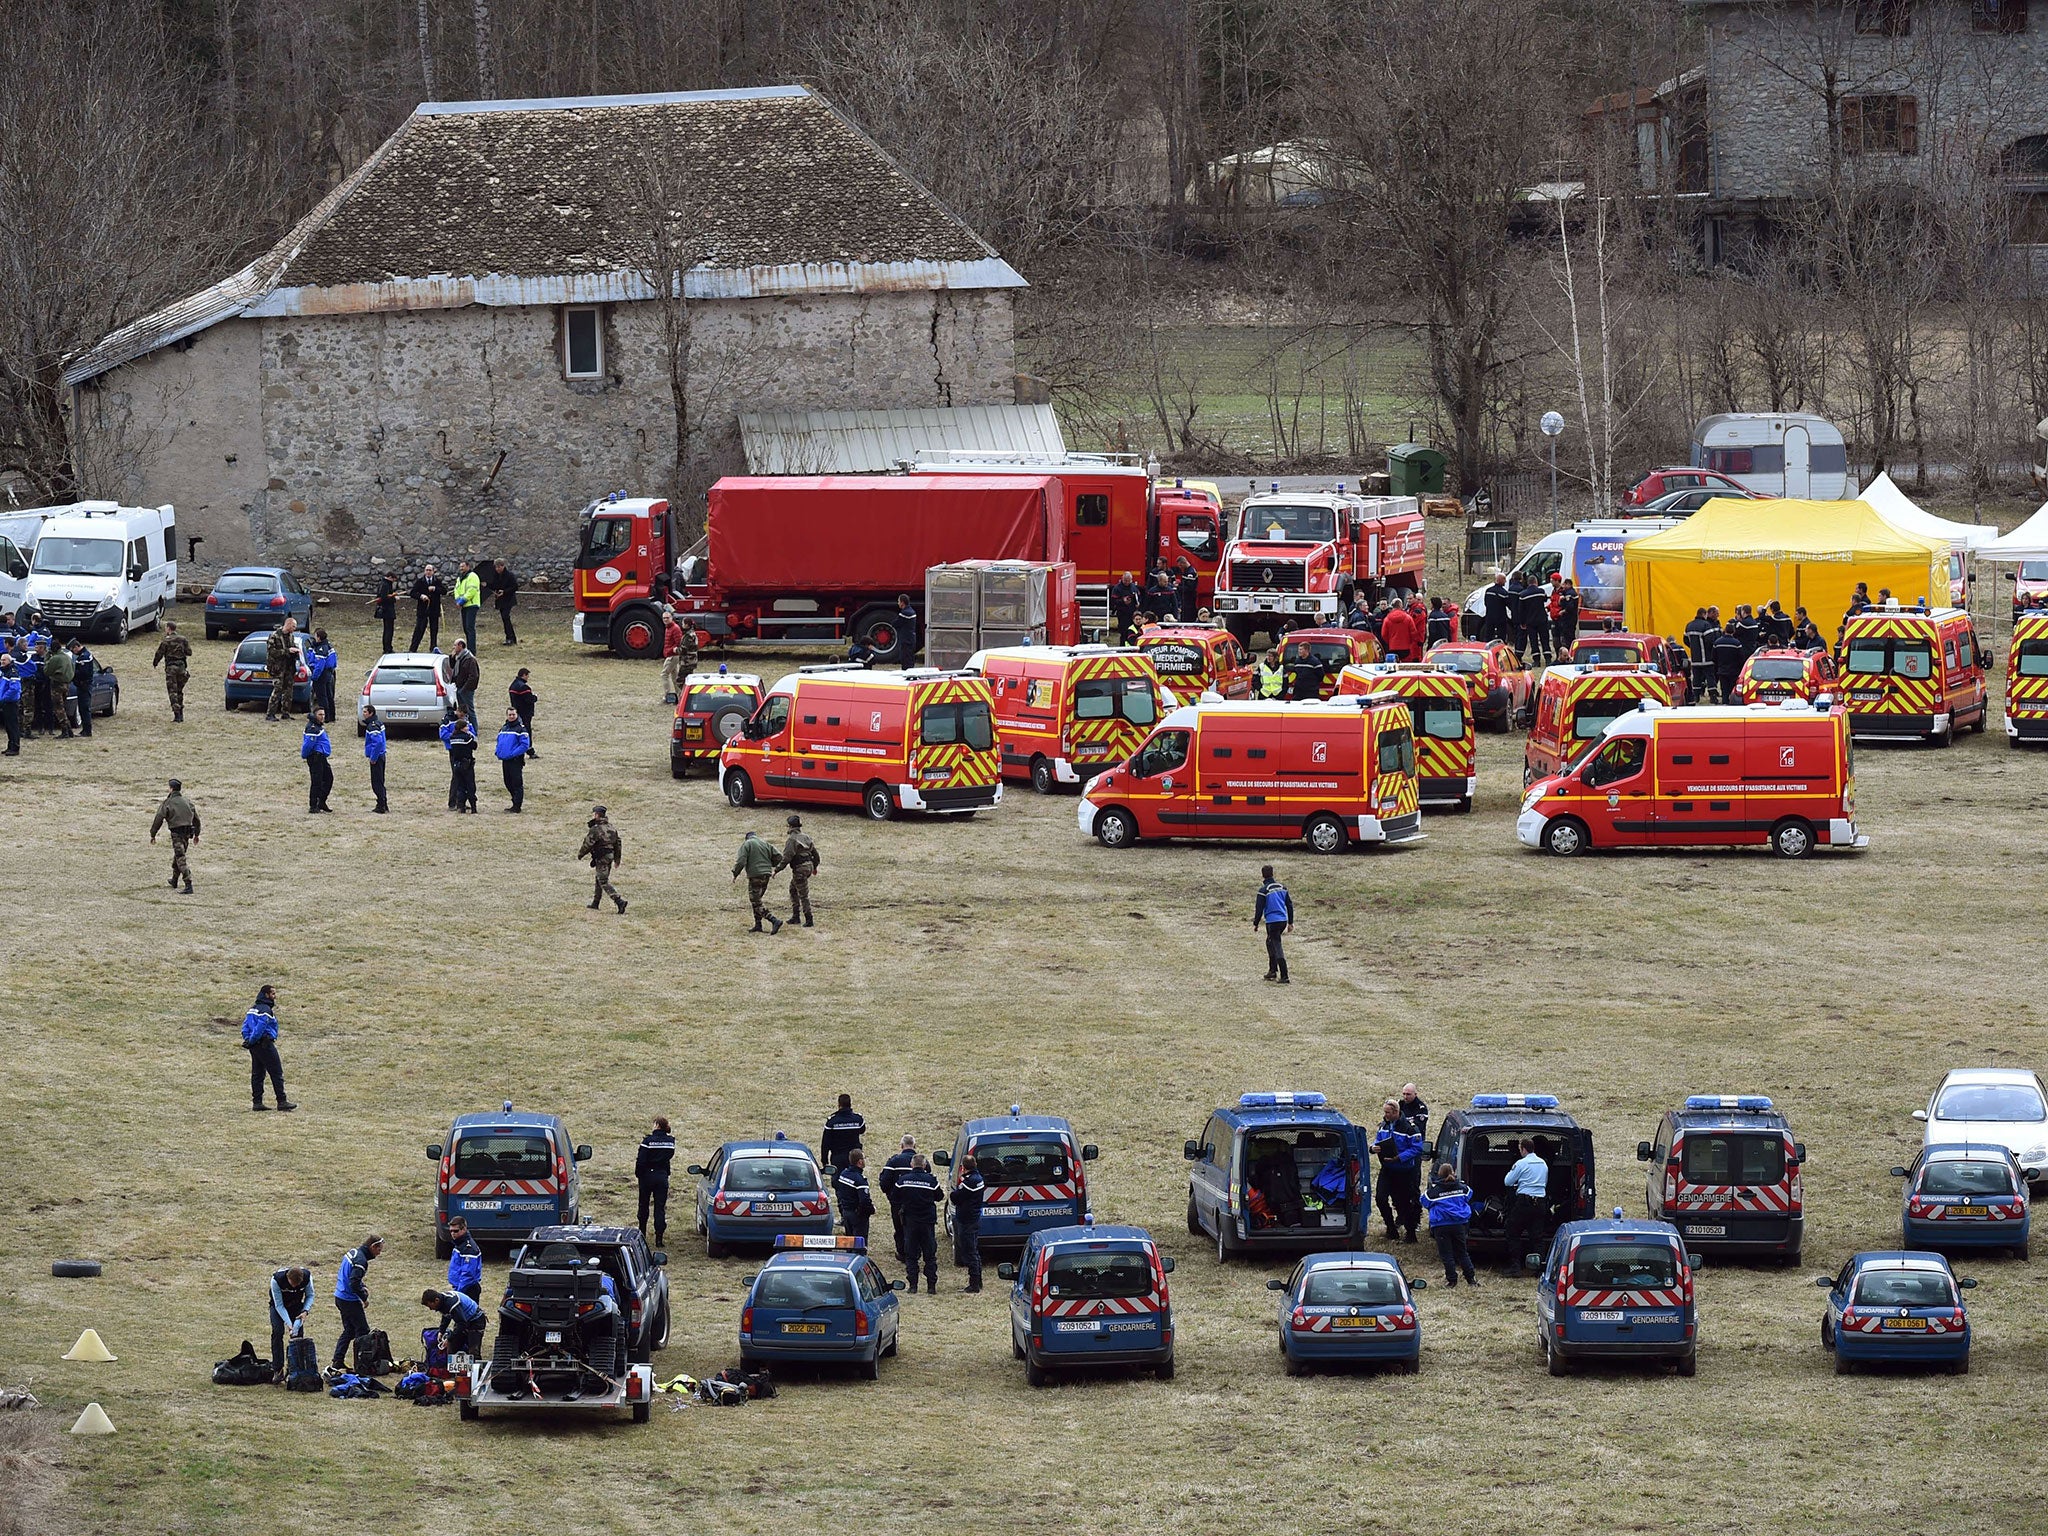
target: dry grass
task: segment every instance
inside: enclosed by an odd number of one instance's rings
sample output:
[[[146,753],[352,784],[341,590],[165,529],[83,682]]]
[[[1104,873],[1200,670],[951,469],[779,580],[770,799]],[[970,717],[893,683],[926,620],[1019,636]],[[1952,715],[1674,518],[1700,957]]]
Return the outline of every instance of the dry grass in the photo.
[[[671,783],[655,670],[572,653],[561,624],[529,612],[542,715],[527,816],[485,814],[448,817],[439,749],[411,740],[393,749],[394,816],[372,818],[352,734],[340,736],[338,814],[307,819],[294,730],[209,708],[228,647],[203,646],[186,725],[171,729],[141,643],[113,653],[128,686],[122,717],[90,743],[34,743],[0,773],[0,831],[15,908],[0,998],[13,1064],[0,1089],[18,1189],[0,1246],[0,1383],[31,1377],[58,1421],[97,1396],[120,1433],[62,1445],[83,1525],[104,1533],[305,1530],[351,1507],[382,1529],[494,1529],[574,1508],[581,1529],[778,1531],[877,1523],[972,1531],[1008,1524],[1185,1532],[1371,1524],[1389,1530],[1810,1530],[2039,1528],[2044,1455],[2034,1421],[2048,1287],[2024,1265],[1973,1262],[1978,1348],[1969,1378],[1833,1377],[1818,1346],[1814,1272],[1898,1237],[1892,1165],[1916,1142],[1908,1112],[1949,1064],[2043,1061],[2038,826],[2048,762],[1978,737],[1947,753],[1866,750],[1859,760],[1864,859],[1672,855],[1548,862],[1513,844],[1519,743],[1486,739],[1479,806],[1403,852],[1315,861],[1295,851],[1146,846],[1117,857],[1079,839],[1071,800],[1012,796],[972,823],[878,825],[818,814],[820,928],[752,936],[727,870],[744,824],[706,782]],[[693,1158],[724,1137],[780,1126],[809,1137],[843,1087],[883,1139],[931,1137],[1010,1101],[1068,1116],[1101,1147],[1099,1210],[1150,1225],[1177,1255],[1178,1380],[1099,1379],[1033,1394],[1007,1352],[1003,1292],[907,1299],[902,1354],[877,1385],[797,1380],[771,1405],[658,1413],[652,1426],[458,1422],[452,1412],[210,1387],[210,1363],[263,1331],[263,1277],[286,1259],[310,1258],[326,1291],[341,1252],[372,1227],[392,1237],[373,1279],[373,1321],[403,1341],[425,1320],[406,1298],[434,1279],[425,1147],[453,1113],[509,1099],[560,1110],[597,1151],[585,1184],[592,1214],[629,1219],[631,1150],[648,1113],[667,1112]],[[1603,1200],[1641,1207],[1634,1143],[1686,1091],[1767,1090],[1811,1148],[1809,1261],[1799,1272],[1714,1266],[1701,1281],[1704,1342],[1696,1381],[1620,1373],[1552,1382],[1539,1367],[1527,1285],[1428,1293],[1418,1378],[1281,1377],[1263,1265],[1218,1266],[1183,1230],[1182,1138],[1245,1087],[1318,1087],[1358,1115],[1410,1077],[1441,1110],[1481,1089],[1554,1089],[1597,1134]],[[671,1242],[677,1332],[663,1368],[703,1374],[733,1360],[741,1261],[709,1263],[681,1220]],[[279,984],[294,1117],[249,1114],[234,1025],[261,980]],[[1247,908],[1260,857],[1276,855],[1303,906],[1291,991],[1267,987]],[[183,775],[207,818],[191,899],[164,889],[168,852],[144,835],[167,774]],[[625,837],[627,917],[587,912],[588,879],[571,859],[591,800],[607,800]],[[87,1323],[108,1337],[118,1365],[66,1366],[55,1359]],[[108,1261],[102,1281],[53,1281],[47,1261],[78,1253]],[[501,698],[510,653],[487,645],[485,698]],[[366,660],[368,631],[342,627],[345,674]]]

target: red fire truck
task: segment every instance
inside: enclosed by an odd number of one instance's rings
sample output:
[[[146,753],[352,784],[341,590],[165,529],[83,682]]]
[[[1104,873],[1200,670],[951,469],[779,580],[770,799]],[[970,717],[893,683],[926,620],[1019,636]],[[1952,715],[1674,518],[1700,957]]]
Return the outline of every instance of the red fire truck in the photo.
[[[1277,632],[1291,623],[1323,628],[1341,624],[1348,603],[1358,591],[1371,603],[1389,594],[1422,590],[1426,528],[1415,497],[1367,497],[1347,493],[1341,483],[1334,492],[1282,493],[1276,489],[1251,496],[1240,506],[1236,536],[1225,548],[1216,581],[1214,612],[1247,645],[1254,631]]]
[[[865,641],[880,660],[900,656],[908,644],[895,619],[898,594],[921,596],[928,566],[970,559],[1063,560],[1069,490],[1059,475],[1018,472],[987,474],[773,477],[726,477],[709,491],[706,539],[701,552],[679,550],[674,516],[666,500],[612,496],[585,508],[575,574],[573,635],[579,642],[607,646],[622,657],[658,657],[661,653],[660,605],[672,602],[681,621],[713,643],[745,638]]]

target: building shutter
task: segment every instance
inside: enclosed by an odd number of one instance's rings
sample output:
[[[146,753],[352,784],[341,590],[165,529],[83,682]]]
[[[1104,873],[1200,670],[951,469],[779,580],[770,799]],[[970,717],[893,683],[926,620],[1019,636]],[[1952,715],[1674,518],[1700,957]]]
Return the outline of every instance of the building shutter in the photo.
[[[1862,134],[1862,102],[1860,97],[1849,96],[1841,99],[1838,108],[1839,114],[1841,150],[1844,155],[1856,155],[1861,153],[1863,145]]]
[[[1903,155],[1917,155],[1918,149],[1917,132],[1917,98],[1910,96],[1900,96],[1897,103],[1898,139],[1898,152]]]

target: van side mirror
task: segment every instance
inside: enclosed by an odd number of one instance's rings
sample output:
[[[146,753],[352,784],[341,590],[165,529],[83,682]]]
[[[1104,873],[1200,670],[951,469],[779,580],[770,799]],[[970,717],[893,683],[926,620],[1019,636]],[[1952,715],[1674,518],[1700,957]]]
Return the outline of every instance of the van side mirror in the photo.
[[[1161,1255],[1160,1262],[1162,1273],[1170,1274],[1174,1272],[1176,1265],[1175,1257],[1168,1255]],[[1973,1284],[1975,1282],[1967,1282]]]
[[[649,1255],[650,1261],[655,1267],[665,1267],[668,1261],[668,1257],[665,1250],[657,1249],[650,1251]]]
[[[128,569],[126,575],[129,582],[138,582],[143,578],[144,568],[139,565],[131,565]]]
[[[1927,1113],[1925,1109],[1917,1109],[1911,1112],[1911,1117],[1916,1120],[1924,1122],[1927,1118]]]
[[[759,1272],[742,1276],[740,1283],[743,1288],[750,1289],[759,1278]]]
[[[1275,1292],[1284,1292],[1286,1288],[1286,1282],[1281,1279],[1273,1279],[1266,1282],[1266,1289]]]
[[[1081,1157],[1084,1162],[1097,1160],[1100,1154],[1098,1145],[1085,1143],[1081,1150]]]
[[[1542,1270],[1545,1266],[1544,1255],[1532,1252],[1525,1255],[1525,1266]]]
[[[1701,1254],[1689,1250],[1686,1254],[1686,1260],[1689,1268],[1698,1269],[1702,1263]]]
[[[580,1144],[575,1147],[573,1153],[574,1160],[578,1162],[590,1160],[593,1154],[591,1146],[587,1144]]]
[[[426,1154],[431,1160],[439,1161],[445,1153],[442,1144],[436,1144],[428,1144],[426,1148]]]
[[[1807,1150],[1803,1142],[1794,1142],[1793,1147],[1793,1159],[1796,1164],[1802,1165],[1807,1161],[1808,1155]]]
[[[1831,1277],[1825,1276],[1816,1276],[1813,1282],[1817,1288],[1826,1289],[1832,1289],[1833,1285],[1833,1281]]]
[[[1010,1263],[1002,1263],[995,1266],[998,1277],[1007,1280],[1014,1280],[1017,1276],[1017,1265]]]
[[[1650,1161],[1653,1154],[1652,1144],[1648,1141],[1639,1141],[1636,1148],[1636,1155],[1639,1161]]]
[[[1194,1161],[1199,1160],[1201,1156],[1200,1144],[1190,1138],[1184,1142],[1183,1156],[1185,1160]]]
[[[938,1150],[933,1155],[933,1161],[936,1165],[949,1168],[952,1164],[952,1153],[947,1150]]]
[[[691,1164],[687,1166],[686,1171],[689,1175],[701,1177],[707,1176],[707,1171],[703,1165],[697,1164]]]

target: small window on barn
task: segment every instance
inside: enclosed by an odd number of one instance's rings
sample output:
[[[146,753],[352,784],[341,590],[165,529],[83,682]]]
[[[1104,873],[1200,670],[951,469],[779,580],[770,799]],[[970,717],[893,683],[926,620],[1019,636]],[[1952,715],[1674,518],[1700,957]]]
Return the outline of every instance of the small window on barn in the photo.
[[[2007,35],[2024,34],[2028,29],[2028,0],[1972,0],[1971,10],[1972,28],[1975,32]]]
[[[571,306],[562,311],[562,353],[564,375],[571,379],[595,379],[603,376],[603,344],[599,309],[594,306]]]
[[[1873,154],[1918,155],[1917,100],[1914,96],[1885,94],[1844,97],[1841,103],[1842,152],[1846,155]]]

